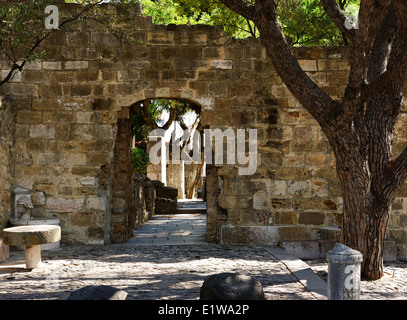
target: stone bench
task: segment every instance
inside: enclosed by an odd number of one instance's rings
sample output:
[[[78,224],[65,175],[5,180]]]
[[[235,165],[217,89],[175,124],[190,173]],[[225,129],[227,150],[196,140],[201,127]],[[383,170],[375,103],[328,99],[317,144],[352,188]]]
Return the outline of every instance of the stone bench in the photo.
[[[31,269],[35,268],[41,263],[41,245],[55,242],[61,240],[61,230],[59,226],[49,225],[34,225],[30,226],[20,226],[3,229],[2,236],[4,243],[10,246],[25,246],[25,254],[26,268]]]

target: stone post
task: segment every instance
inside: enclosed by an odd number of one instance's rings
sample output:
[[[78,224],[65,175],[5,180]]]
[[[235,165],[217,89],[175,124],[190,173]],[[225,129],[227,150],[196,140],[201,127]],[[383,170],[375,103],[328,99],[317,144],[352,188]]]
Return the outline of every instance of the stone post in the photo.
[[[328,285],[327,290],[328,300],[360,300],[360,284],[361,264],[363,257],[361,253],[342,244],[337,243],[333,249],[327,253],[326,259],[328,263]]]

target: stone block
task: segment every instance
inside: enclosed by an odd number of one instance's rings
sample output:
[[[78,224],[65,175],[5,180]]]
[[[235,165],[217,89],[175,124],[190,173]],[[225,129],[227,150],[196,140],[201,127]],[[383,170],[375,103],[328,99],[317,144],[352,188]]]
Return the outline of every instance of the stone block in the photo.
[[[309,240],[307,241],[282,241],[280,245],[289,253],[301,259],[325,259],[327,253],[334,247],[336,242],[331,240],[324,240],[320,241],[314,240]]]
[[[85,201],[83,208],[83,210],[92,210],[103,211],[104,213],[106,206],[105,201],[103,197],[95,197],[89,196]]]
[[[202,54],[201,52],[201,48],[197,47],[193,47],[187,46],[189,47],[185,47],[181,48],[182,56],[183,59],[190,60],[200,59]]]
[[[266,188],[268,193],[273,196],[285,196],[287,192],[287,182],[283,180],[274,180],[276,181],[271,181],[266,183]]]
[[[94,119],[94,112],[84,111],[85,112],[79,111],[76,114],[76,123],[82,123],[89,124],[93,122],[92,119]]]
[[[229,225],[222,225],[220,231],[220,243],[227,245],[277,245],[279,238],[279,234],[278,227],[274,226],[246,226],[242,225],[240,226],[227,224]]]
[[[208,38],[206,33],[196,32],[179,32],[175,33],[174,38],[176,43],[181,45],[198,46],[203,46],[207,45],[207,42]]]
[[[43,61],[42,64],[42,68],[48,70],[62,70],[62,62],[60,61]]]
[[[71,95],[74,96],[88,96],[91,94],[91,90],[92,88],[90,84],[73,84],[75,85],[71,85],[70,89],[71,91]]]
[[[288,194],[295,195],[303,195],[307,193],[308,191],[308,182],[306,181],[290,181],[288,182],[288,186],[287,188]]]
[[[270,198],[267,193],[263,190],[259,190],[261,191],[257,191],[253,196],[253,208],[257,210],[268,210],[270,207]]]
[[[324,222],[325,215],[323,213],[319,212],[310,212],[306,211],[308,212],[300,212],[298,215],[298,222],[299,224],[310,225],[322,225]]]
[[[328,239],[319,240],[297,241],[282,241],[280,245],[289,253],[301,259],[325,259],[328,252],[334,248],[335,244],[339,242],[337,235],[333,236],[330,231],[335,231],[336,234],[337,229],[331,228],[333,229],[323,228],[330,234],[329,236],[325,234],[324,238],[330,238]],[[397,260],[396,255],[396,250],[395,241],[385,240],[384,250],[383,255],[383,262],[393,262]]]
[[[323,240],[329,240],[337,242],[341,241],[340,240],[341,229],[338,227],[323,227],[322,229],[321,227],[319,231],[320,235],[320,239]]]
[[[213,82],[208,85],[208,92],[210,96],[217,97],[222,97],[226,98],[228,95],[229,88],[229,84],[226,82]]]
[[[155,201],[155,213],[158,214],[176,214],[177,212],[177,201],[172,199],[162,198],[157,197]]]
[[[31,125],[30,126],[29,135],[32,139],[33,138],[54,139],[56,134],[56,129],[55,125],[51,125],[47,124],[46,125],[42,124],[35,124]]]
[[[301,67],[304,71],[317,71],[317,61],[315,60],[299,60],[299,63]]]
[[[217,47],[207,47],[202,49],[202,58],[205,59],[215,59],[220,58],[220,49]]]
[[[14,71],[13,74],[10,79],[9,82],[20,82],[22,78],[21,72],[19,71]],[[1,73],[1,80],[2,80],[7,77],[7,76],[11,70],[2,70]]]
[[[323,60],[318,60],[318,70],[341,70],[341,71],[350,69],[350,65],[348,61],[344,60],[334,59],[327,59]]]
[[[40,70],[41,68],[41,62],[39,61],[31,61],[33,62],[28,62],[24,65],[24,69],[29,70]]]
[[[69,198],[53,197],[49,197],[46,202],[48,211],[58,213],[71,212],[75,212],[80,211],[83,205],[84,201],[85,200],[81,198],[75,199]]]
[[[89,44],[89,40],[90,36],[88,32],[80,31],[78,32],[70,32],[66,34],[66,39],[67,45],[71,47],[74,46],[86,46]]]
[[[289,253],[301,259],[318,259],[322,258],[321,253],[319,249],[319,245],[317,241],[284,241],[280,244],[282,248],[283,248]]]
[[[73,291],[70,295],[67,300],[125,300],[127,296],[127,292],[124,291],[111,286],[101,285],[99,286],[87,286],[77,290]]]
[[[80,212],[76,212],[69,215],[69,224],[73,227],[77,229],[80,229],[77,227],[91,228],[95,228],[95,230],[103,226],[103,221],[104,212],[98,211],[93,211],[89,210],[89,211]],[[98,238],[103,238],[103,235],[100,237]]]
[[[307,226],[297,226],[293,225],[295,226],[279,226],[278,228],[279,240],[282,241],[298,241],[307,240],[311,239],[310,232],[310,228]]]
[[[88,67],[88,61],[66,61],[64,64],[64,66],[66,70],[75,69],[87,69]]]
[[[211,65],[212,68],[217,69],[232,69],[233,65],[233,64],[232,60],[212,60],[210,65]]]
[[[0,236],[0,263],[8,259],[9,257],[9,246],[5,244],[1,238]]]
[[[92,109],[95,110],[101,111],[110,109],[113,103],[113,100],[109,98],[108,99],[96,98],[98,99],[93,99],[93,102]]]
[[[261,283],[250,276],[232,273],[222,273],[220,274],[216,274],[209,277],[204,281],[200,291],[200,300],[265,300],[264,292]]]
[[[31,199],[33,206],[40,206],[45,205],[46,201],[46,198],[44,192],[38,191],[35,191],[31,192]]]
[[[19,83],[12,86],[11,87],[11,93],[18,96],[37,96],[38,90],[38,89],[37,85],[31,84],[27,84]]]
[[[109,124],[103,124],[96,126],[96,130],[95,135],[96,139],[104,141],[107,140],[113,140],[114,135],[113,126]]]
[[[175,187],[165,186],[161,181],[157,180],[151,180],[150,182],[152,183],[156,190],[156,196],[159,198],[163,198],[176,199],[178,196],[178,189],[174,188]]]
[[[228,196],[221,194],[218,199],[218,204],[220,208],[227,209],[236,208],[237,201],[237,197],[235,196]]]
[[[174,42],[174,33],[172,32],[166,32],[160,33],[162,32],[153,33],[149,32],[147,35],[147,43],[151,45],[164,45],[173,44]]]
[[[276,225],[296,225],[297,223],[297,213],[295,212],[291,212],[284,211],[280,212],[275,212],[274,216],[275,224]]]
[[[395,241],[389,240],[385,240],[384,243],[383,262],[393,262],[397,260],[397,253]]]
[[[66,155],[65,156],[65,164],[68,165],[86,165],[87,161],[86,154],[78,153],[70,153]]]
[[[153,214],[154,216],[155,210],[156,190],[151,182],[146,182],[144,185],[143,192],[145,199],[146,210],[150,212],[152,216]]]
[[[17,113],[17,123],[40,123],[42,115],[40,111],[19,110],[18,110]]]

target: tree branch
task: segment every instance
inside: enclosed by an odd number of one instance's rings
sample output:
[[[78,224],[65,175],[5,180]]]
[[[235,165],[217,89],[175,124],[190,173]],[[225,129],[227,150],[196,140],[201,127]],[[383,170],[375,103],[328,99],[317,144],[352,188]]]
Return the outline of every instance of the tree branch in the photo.
[[[371,0],[367,0],[362,3],[359,15],[359,29],[355,31],[354,46],[348,85],[343,98],[344,112],[344,116],[343,120],[346,122],[352,121],[357,111],[365,101],[386,82],[379,81],[376,89],[376,83],[372,92],[373,86],[369,85],[368,82],[373,74],[372,70],[377,69],[378,65],[372,65],[371,56],[373,53],[375,62],[379,58],[384,58],[387,62],[387,56],[377,57],[378,49],[384,50],[381,43],[375,43],[376,40],[386,42],[388,39],[388,34],[392,29],[392,23],[389,23],[389,18],[394,17],[391,10],[389,10],[390,0],[375,1]],[[386,85],[392,79],[387,79]],[[382,33],[386,33],[385,37]]]
[[[234,11],[245,18],[253,21],[256,19],[257,15],[255,7],[252,6],[246,3],[241,0],[218,0],[230,9]]]
[[[379,30],[383,23],[389,8],[391,0],[383,0],[374,3],[369,19],[369,31],[366,40],[366,51],[370,51],[372,48],[375,39],[379,31]]]
[[[337,4],[336,4],[335,0],[320,0],[321,3],[325,11],[330,18],[339,29],[350,41],[354,42],[355,40],[355,29],[348,29],[346,28],[345,23],[346,19],[348,18]]]
[[[388,70],[379,76],[376,80],[362,88],[362,93],[355,103],[357,103],[366,101],[368,98],[375,94],[394,79],[400,75],[403,71],[403,69],[407,68],[407,52],[404,57],[400,60],[399,64]]]
[[[385,194],[392,195],[394,198],[399,190],[405,182],[407,178],[407,148],[405,148],[399,156],[394,160],[390,162],[386,168],[386,184],[382,191],[384,195]]]
[[[363,87],[358,101],[363,102],[371,97],[381,90],[385,86],[405,72],[407,65],[407,53],[405,49],[407,45],[407,24],[405,19],[398,8],[397,16],[390,6],[389,9],[382,23],[380,30],[377,35],[375,41],[380,41],[380,43],[375,43],[373,49],[371,65],[369,68],[368,84]],[[391,49],[390,59],[388,58],[391,39],[397,35]],[[406,12],[407,14],[407,5],[404,3],[398,6],[404,6]],[[398,25],[394,22],[398,20]],[[382,56],[376,57],[377,54]],[[386,66],[385,64],[389,60]]]
[[[270,0],[256,0],[256,7],[258,16],[254,22],[258,28],[260,33],[260,38],[273,65],[278,74],[288,89],[293,95],[302,105],[321,125],[321,127],[326,127],[334,117],[336,105],[334,101],[313,81],[309,77],[301,67],[283,33],[277,14],[274,1]]]
[[[38,38],[34,44],[23,58],[21,64],[16,64],[16,59],[12,59],[9,55],[6,54],[13,64],[11,69],[7,75],[0,83],[0,87],[6,84],[11,78],[15,70],[19,70],[21,72],[24,66],[29,58],[40,45],[50,34],[58,31],[59,29],[50,29],[52,30],[44,34],[40,33],[39,34]],[[62,22],[59,26],[59,28],[63,27],[65,25],[78,20],[83,15],[99,4],[103,2],[103,0],[98,1],[89,5],[85,5],[85,7],[75,16]],[[10,45],[12,52],[14,48]]]

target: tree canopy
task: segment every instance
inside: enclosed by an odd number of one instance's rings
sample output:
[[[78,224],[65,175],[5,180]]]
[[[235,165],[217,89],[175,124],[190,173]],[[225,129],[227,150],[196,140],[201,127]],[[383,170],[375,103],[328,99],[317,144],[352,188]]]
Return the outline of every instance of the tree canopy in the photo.
[[[208,24],[212,25],[223,26],[225,30],[225,34],[230,37],[243,38],[250,37],[259,37],[259,32],[255,24],[251,20],[240,15],[230,9],[217,0],[140,0],[144,15],[151,15],[155,24]],[[285,34],[292,46],[333,45],[348,45],[347,39],[331,20],[324,10],[319,0],[279,0],[275,1],[279,18]],[[337,3],[344,11],[347,7],[354,6],[359,6],[360,0],[341,0]],[[253,5],[255,0],[246,0],[247,3]]]

